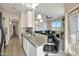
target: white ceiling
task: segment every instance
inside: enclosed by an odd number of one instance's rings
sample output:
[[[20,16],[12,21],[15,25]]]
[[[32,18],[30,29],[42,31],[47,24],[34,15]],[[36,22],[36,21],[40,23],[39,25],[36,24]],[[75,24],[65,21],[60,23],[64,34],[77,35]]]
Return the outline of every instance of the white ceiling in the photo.
[[[25,10],[29,9],[26,7],[28,6],[24,6],[20,3],[12,3],[14,4],[10,3],[0,3],[0,8],[4,9],[2,10],[6,10],[6,11],[16,15],[19,15],[22,9]]]
[[[40,13],[46,16],[60,16],[58,17],[64,16],[64,4],[62,3],[42,3],[38,5],[35,11],[35,13],[36,15]]]
[[[46,16],[63,16],[64,14],[64,4],[62,3],[40,3],[36,9],[35,10],[35,15],[39,14],[40,13]],[[30,9],[26,6],[23,6],[22,3],[12,3],[14,4],[10,3],[0,3],[0,8],[2,8],[6,10],[11,13],[18,15],[20,14],[21,9],[27,10]]]

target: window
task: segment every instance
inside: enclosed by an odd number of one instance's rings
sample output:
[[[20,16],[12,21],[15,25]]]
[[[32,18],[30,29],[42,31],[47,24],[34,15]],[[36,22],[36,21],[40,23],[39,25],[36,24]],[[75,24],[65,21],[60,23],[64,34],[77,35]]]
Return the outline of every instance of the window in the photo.
[[[61,21],[52,21],[52,30],[61,30]]]

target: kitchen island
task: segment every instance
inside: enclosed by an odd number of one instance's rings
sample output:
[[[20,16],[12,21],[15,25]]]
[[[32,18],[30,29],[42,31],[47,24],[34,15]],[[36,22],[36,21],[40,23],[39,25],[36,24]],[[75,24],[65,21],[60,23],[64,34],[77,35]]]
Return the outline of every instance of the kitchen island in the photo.
[[[23,48],[25,52],[26,55],[29,56],[44,56],[43,48],[43,44],[44,46],[47,42],[47,36],[45,35],[34,33],[29,33],[26,32],[22,33],[22,42]]]

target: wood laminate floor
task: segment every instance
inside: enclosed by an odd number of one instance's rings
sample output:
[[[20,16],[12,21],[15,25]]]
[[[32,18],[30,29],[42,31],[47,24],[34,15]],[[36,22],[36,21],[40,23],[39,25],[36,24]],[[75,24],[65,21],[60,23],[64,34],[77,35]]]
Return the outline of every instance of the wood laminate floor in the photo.
[[[21,46],[19,38],[17,36],[13,36],[9,42],[8,46],[5,48],[4,56],[25,56],[22,46]]]

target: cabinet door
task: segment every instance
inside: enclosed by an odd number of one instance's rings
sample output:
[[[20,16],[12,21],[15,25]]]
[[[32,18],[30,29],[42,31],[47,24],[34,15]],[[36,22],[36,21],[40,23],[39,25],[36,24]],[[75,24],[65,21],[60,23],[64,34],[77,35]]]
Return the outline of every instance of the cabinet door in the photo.
[[[29,56],[36,56],[37,54],[37,48],[30,43],[27,38],[23,37],[23,47],[26,55]]]
[[[23,47],[26,54],[27,56],[27,40],[24,36],[23,38]]]
[[[44,56],[45,55],[43,51],[43,46],[41,46],[37,48],[37,56]]]
[[[29,42],[28,46],[29,50],[28,49],[29,53],[29,56],[37,56],[37,48],[34,46]]]

